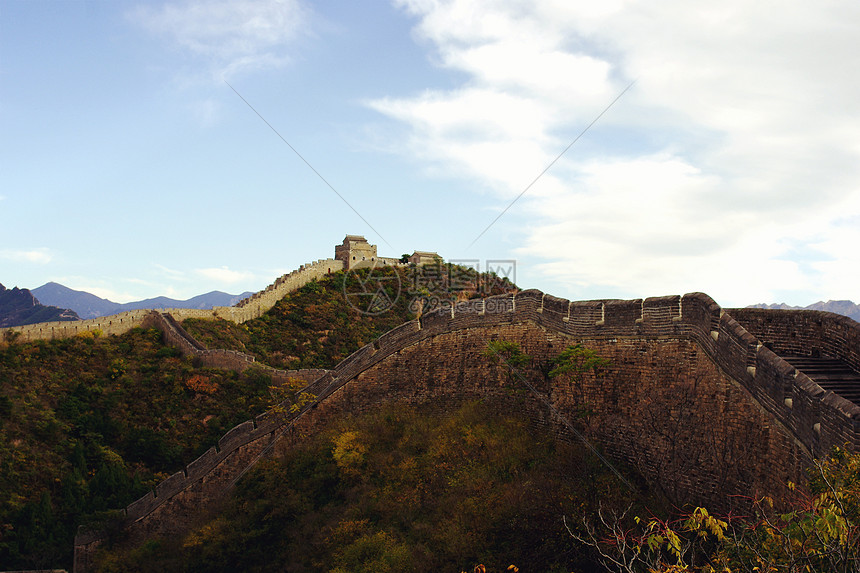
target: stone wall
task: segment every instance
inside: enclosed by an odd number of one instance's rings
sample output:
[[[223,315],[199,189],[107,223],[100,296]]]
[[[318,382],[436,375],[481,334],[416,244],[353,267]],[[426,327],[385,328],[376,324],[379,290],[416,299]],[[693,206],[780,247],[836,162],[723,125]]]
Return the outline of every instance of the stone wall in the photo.
[[[846,443],[860,449],[860,408],[834,395],[829,395],[765,347],[708,296],[700,293],[626,301],[613,300],[572,302],[532,290],[513,295],[453,304],[399,326],[362,348],[316,380],[306,390],[319,398],[294,419],[270,412],[234,428],[208,453],[125,510],[133,537],[182,530],[192,509],[228,488],[262,453],[280,439],[285,444],[339,416],[362,412],[394,399],[428,404],[505,393],[506,372],[490,366],[483,354],[488,339],[507,338],[520,342],[526,351],[542,361],[554,356],[570,343],[582,341],[613,361],[606,375],[576,384],[536,379],[535,386],[561,411],[571,415],[584,405],[596,409],[587,426],[589,434],[605,445],[614,459],[635,465],[654,480],[667,476],[675,498],[696,497],[720,506],[730,493],[777,492],[789,478],[800,483],[805,462],[833,445]],[[84,567],[98,541],[98,534],[82,533],[76,540],[76,562]],[[551,419],[536,408],[536,420]]]
[[[273,307],[280,299],[314,280],[319,280],[327,275],[344,269],[343,262],[335,259],[322,259],[315,262],[302,265],[296,270],[282,276],[265,289],[239,302],[234,307],[217,307],[213,309],[215,316],[238,323],[242,323],[257,318]]]
[[[198,318],[207,319],[220,318],[234,322],[241,323],[257,318],[273,307],[281,298],[314,280],[318,280],[329,274],[343,269],[343,262],[332,259],[324,259],[303,265],[298,269],[280,277],[265,289],[243,300],[231,307],[216,307],[212,309],[156,309],[170,314],[179,321],[189,318]],[[20,333],[19,341],[26,342],[37,340],[63,338],[86,332],[99,331],[106,335],[119,335],[141,325],[151,310],[141,309],[83,321],[52,322],[0,329],[0,339],[8,331]]]
[[[579,423],[581,411],[592,410],[580,430],[615,463],[635,467],[677,504],[692,503],[727,512],[738,496],[783,492],[787,481],[801,482],[808,454],[783,426],[777,424],[746,390],[721,371],[693,339],[675,336],[591,338],[574,337],[526,322],[455,330],[424,339],[392,354],[357,375],[295,423],[298,434],[317,432],[331,420],[371,411],[381,403],[404,402],[420,408],[449,409],[465,399],[492,399],[529,413],[534,422],[562,431],[549,409],[504,367],[493,365],[484,354],[491,339],[515,340],[538,363],[545,363],[569,345],[581,342],[612,362],[599,375],[587,375],[580,381],[546,378],[537,367],[521,369],[530,385],[567,420]]]
[[[222,349],[208,349],[187,332],[170,313],[163,313],[152,311],[149,317],[145,322],[145,326],[154,327],[162,331],[165,343],[178,349],[185,356],[191,357],[197,365],[207,367],[231,370],[242,372],[252,367],[263,371],[272,377],[273,382],[282,384],[290,380],[302,380],[308,385],[329,371],[322,369],[281,370],[261,363],[257,363],[255,356],[237,351]]]
[[[46,340],[69,337],[86,332],[100,331],[103,335],[121,334],[141,325],[150,311],[146,310],[133,310],[114,315],[78,321],[68,321],[37,323],[32,325],[4,328],[0,329],[0,339],[4,336],[7,331],[20,333],[18,341],[27,342],[37,340]]]
[[[826,391],[774,353],[813,356],[820,353],[843,360],[860,372],[860,325],[847,317],[823,311],[751,309],[730,309],[729,313],[740,321],[756,337],[759,359],[756,366],[757,383],[754,389],[758,399],[767,404],[769,411],[791,428],[795,435],[805,443],[815,455],[824,455],[834,445],[847,444],[856,451],[860,450],[860,407],[830,391]]]

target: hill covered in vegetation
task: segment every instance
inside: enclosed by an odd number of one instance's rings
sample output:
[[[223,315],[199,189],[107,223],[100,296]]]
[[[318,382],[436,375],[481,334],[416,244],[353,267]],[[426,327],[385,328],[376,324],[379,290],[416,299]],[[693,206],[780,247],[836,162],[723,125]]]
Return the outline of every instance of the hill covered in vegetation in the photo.
[[[562,519],[595,512],[597,507],[626,509],[629,493],[623,484],[576,443],[560,441],[544,430],[530,427],[526,417],[506,408],[501,416],[498,403],[468,401],[449,413],[425,413],[412,408],[388,407],[355,419],[345,419],[289,451],[282,459],[266,459],[244,477],[222,508],[181,537],[151,539],[132,551],[119,547],[102,552],[100,571],[107,572],[281,572],[392,573],[406,571],[470,571],[480,564],[492,571],[505,571],[512,564],[525,571],[562,572],[593,570],[594,564],[590,551],[579,546],[570,536]]]
[[[429,275],[430,269],[385,267],[373,270],[373,276],[384,286],[387,305],[384,311],[368,311],[356,294],[361,292],[361,281],[368,281],[369,270],[335,273],[319,281],[315,281],[286,296],[260,318],[239,324],[223,320],[186,319],[182,324],[187,331],[209,348],[221,348],[245,352],[255,356],[258,361],[280,369],[331,368],[364,345],[397,326],[442,304],[512,292],[517,288],[509,281],[463,268],[443,266]]]
[[[244,373],[198,368],[161,342],[161,331],[136,329],[120,337],[80,336],[67,339],[20,344],[9,340],[0,343],[0,547],[0,564],[4,569],[70,566],[73,539],[78,523],[105,518],[104,512],[121,508],[196,457],[234,425],[265,409],[270,403],[270,378],[254,370]]]
[[[136,329],[119,337],[88,333],[67,339],[20,343],[11,332],[0,344],[0,569],[71,567],[73,539],[78,524],[103,520],[200,455],[233,426],[261,413],[285,395],[282,389],[271,387],[271,377],[257,368],[243,373],[198,367],[165,344],[158,330]],[[234,348],[255,353],[262,362],[278,367],[332,367],[354,350],[415,315],[409,306],[416,298],[398,297],[390,311],[376,314],[361,313],[350,304],[343,290],[361,279],[361,275],[338,273],[290,295],[264,316],[243,326],[212,320],[192,328],[211,348]],[[435,296],[435,305],[444,297],[469,297],[500,293],[514,286],[501,280],[483,293],[477,289],[448,291],[449,275],[442,275],[436,291],[425,290],[418,294]],[[473,274],[469,285],[477,286],[479,277]]]
[[[786,540],[788,554],[821,565],[833,555],[856,566],[859,456],[849,457],[836,473],[820,472],[827,479],[806,508],[786,500],[762,500],[744,522],[719,521],[698,510],[672,521],[663,502],[648,493],[641,478],[627,470],[625,479],[637,485],[635,492],[569,435],[550,434],[488,398],[443,411],[387,406],[361,417],[341,419],[279,457],[266,460],[248,472],[221,506],[202,516],[185,534],[126,548],[119,530],[105,544],[97,562],[100,571],[455,571],[516,571],[597,571],[609,558],[630,559],[628,571],[677,571],[675,563],[708,572],[712,563],[733,563],[728,570],[772,570],[765,561],[742,568],[748,557],[785,560],[778,543]],[[0,344],[0,569],[71,567],[72,539],[78,523],[111,524],[119,509],[208,449],[228,428],[261,412],[285,394],[261,368],[237,372],[199,367],[163,343],[157,330],[136,329],[119,337],[90,332],[70,339],[21,343],[11,333]],[[475,274],[469,288],[453,288],[451,275],[436,276],[433,291],[423,279],[403,288],[404,275],[372,295],[390,301],[384,312],[350,301],[350,293],[368,281],[366,274],[340,273],[309,284],[284,298],[266,315],[240,326],[220,321],[186,321],[185,326],[211,348],[230,348],[254,354],[259,361],[283,368],[329,368],[383,332],[441,303],[502,292],[514,286],[501,282],[486,290]],[[515,342],[494,352],[515,366],[522,356]],[[736,546],[726,533],[732,526],[750,545]],[[813,555],[795,553],[796,540],[813,551]]]

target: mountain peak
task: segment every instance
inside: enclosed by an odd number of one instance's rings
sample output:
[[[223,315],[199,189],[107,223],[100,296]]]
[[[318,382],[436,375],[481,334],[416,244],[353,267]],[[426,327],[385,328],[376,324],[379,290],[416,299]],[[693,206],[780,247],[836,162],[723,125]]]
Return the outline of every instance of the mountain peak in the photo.
[[[60,308],[53,306],[47,306],[40,303],[31,291],[14,287],[8,290],[0,283],[0,327],[20,326],[42,322],[79,320],[79,316],[75,312],[65,308]]]

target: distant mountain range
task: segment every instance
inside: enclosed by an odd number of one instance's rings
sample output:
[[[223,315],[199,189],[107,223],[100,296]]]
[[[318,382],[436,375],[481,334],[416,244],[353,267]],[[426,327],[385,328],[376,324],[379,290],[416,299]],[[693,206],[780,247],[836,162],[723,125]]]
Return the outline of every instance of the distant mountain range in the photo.
[[[18,326],[51,321],[70,321],[79,320],[79,316],[74,311],[64,308],[60,308],[53,306],[45,306],[38,301],[29,290],[16,288],[7,289],[0,283],[0,327]]]
[[[214,291],[185,300],[177,300],[165,297],[159,297],[127,303],[118,303],[98,297],[87,292],[74,290],[54,282],[50,282],[31,291],[41,303],[74,310],[81,319],[95,318],[131,310],[144,309],[177,308],[209,309],[215,306],[231,306],[240,300],[249,296],[254,293],[248,292],[237,295],[233,295],[219,291]]]
[[[214,291],[185,300],[177,300],[165,297],[160,297],[122,304],[113,302],[83,291],[74,290],[54,282],[50,282],[33,290],[15,288],[7,289],[0,283],[0,327],[8,327],[55,321],[70,321],[100,317],[138,309],[178,308],[209,309],[215,306],[231,306],[254,293],[250,292],[234,295],[218,291]]]
[[[14,288],[10,290],[0,284],[0,327],[17,326],[42,322],[75,320],[95,318],[137,309],[181,308],[208,309],[218,306],[231,306],[255,293],[249,291],[236,295],[214,291],[184,300],[177,300],[165,297],[159,297],[126,303],[116,303],[83,291],[74,290],[54,282],[50,282],[33,290]],[[747,308],[810,310],[828,311],[846,316],[860,323],[860,306],[848,300],[831,300],[826,302],[821,301],[805,307],[792,306],[782,303],[774,304],[760,303]]]
[[[848,300],[831,300],[826,302],[821,301],[805,307],[794,306],[790,306],[783,303],[777,304],[769,304],[761,303],[749,306],[748,308],[779,309],[802,310],[813,310],[826,311],[846,316],[860,323],[860,305],[854,303]]]

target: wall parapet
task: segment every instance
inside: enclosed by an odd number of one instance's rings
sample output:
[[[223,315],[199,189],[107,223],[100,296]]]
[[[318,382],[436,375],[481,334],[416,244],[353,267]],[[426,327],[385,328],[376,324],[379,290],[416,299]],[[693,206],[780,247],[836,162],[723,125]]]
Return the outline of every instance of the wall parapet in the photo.
[[[152,311],[146,324],[161,330],[166,343],[176,348],[185,356],[190,357],[200,366],[233,370],[243,372],[252,367],[263,371],[272,377],[274,381],[283,383],[290,379],[302,380],[309,384],[327,372],[323,369],[280,370],[257,362],[255,356],[238,351],[223,349],[208,349],[187,332],[170,313]]]
[[[402,348],[405,341],[411,344],[421,339],[472,326],[488,326],[528,320],[576,338],[661,337],[692,337],[719,367],[748,391],[762,407],[789,429],[811,454],[821,455],[835,445],[849,444],[860,451],[860,406],[823,389],[766,348],[762,343],[704,293],[691,293],[681,296],[655,297],[642,300],[622,301],[612,299],[574,302],[549,296],[537,290],[527,290],[516,294],[444,305],[416,320],[390,331],[346,359],[331,372],[339,388],[362,371]],[[791,398],[792,407],[787,406],[786,398]]]
[[[4,336],[6,332],[19,333],[19,341],[24,342],[29,342],[37,340],[50,340],[70,337],[85,333],[93,333],[97,331],[105,335],[122,334],[141,325],[151,310],[132,310],[113,315],[77,321],[61,321],[38,323],[30,325],[10,327],[0,329],[0,337]]]

